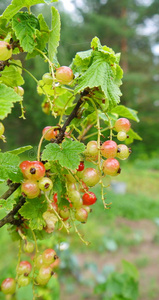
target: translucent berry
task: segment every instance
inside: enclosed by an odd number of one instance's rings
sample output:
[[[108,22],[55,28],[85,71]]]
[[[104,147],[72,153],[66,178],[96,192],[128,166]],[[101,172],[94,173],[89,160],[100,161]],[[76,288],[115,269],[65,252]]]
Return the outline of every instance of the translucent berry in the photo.
[[[56,78],[60,83],[65,84],[70,84],[72,81],[74,77],[73,71],[71,70],[72,69],[66,66],[61,66],[63,67],[59,67],[56,71]]]
[[[131,125],[128,119],[124,118],[119,118],[115,123],[114,128],[115,126],[115,129],[117,132],[122,131],[128,132],[131,126]]]
[[[47,211],[43,213],[43,217],[46,223],[46,229],[45,227],[46,232],[50,233],[54,231],[55,225],[58,220],[56,215],[55,215],[53,211],[47,210]]]
[[[84,208],[80,207],[80,208],[76,210],[75,216],[76,220],[81,221],[79,222],[85,223],[87,221],[88,213]]]
[[[39,187],[42,191],[46,192],[44,191],[50,191],[53,187],[53,183],[51,179],[47,177],[42,177],[44,178],[40,179],[39,183]]]
[[[62,207],[64,208],[59,211],[59,215],[65,220],[67,220],[68,219],[70,215],[70,211],[68,207]]]
[[[124,160],[128,158],[130,154],[129,149],[125,144],[119,144],[118,147],[117,153],[117,157],[122,160]]]
[[[17,269],[18,276],[19,275],[24,274],[22,275],[26,274],[25,275],[31,274],[30,273],[32,269],[32,265],[27,261],[21,261],[18,266]]]
[[[22,96],[24,95],[24,89],[20,86],[16,86],[18,87],[14,87],[15,92],[19,95]]]
[[[122,141],[126,140],[127,137],[127,133],[124,131],[119,131],[117,135],[117,139],[120,141]]]
[[[19,166],[22,172],[24,177],[28,179],[35,180],[39,180],[44,177],[45,173],[45,167],[43,163],[39,161],[23,161]]]
[[[0,41],[0,60],[4,61],[9,59],[12,55],[12,49],[11,45],[4,41]]]
[[[3,124],[4,123],[0,122],[0,138],[3,134],[5,129]]]
[[[35,260],[35,265],[37,269],[42,268],[40,267],[44,264],[42,254],[41,254],[37,256]]]
[[[51,278],[51,274],[52,270],[50,266],[41,266],[41,268],[39,270],[39,276],[41,279],[48,280]]]
[[[8,295],[6,294],[14,294],[16,290],[16,283],[15,279],[11,278],[7,278],[2,282],[1,286],[1,290],[4,294]]]
[[[88,168],[84,169],[82,176],[82,182],[83,180],[86,185],[91,187],[96,185],[99,181],[100,179],[100,175],[98,171],[96,169],[92,168]]]
[[[103,163],[103,171],[105,175],[108,175],[115,176],[119,174],[121,170],[120,169],[120,165],[118,161],[119,160],[117,160],[114,158],[110,158],[106,159]]]
[[[116,142],[115,142],[111,140],[108,140],[104,142],[101,147],[101,154],[106,158],[112,158],[116,156],[117,152],[117,146]]]
[[[42,77],[42,79],[44,83],[44,84],[49,85],[51,85],[53,82],[53,78],[51,74],[49,73],[45,73]]]
[[[39,186],[37,181],[31,180],[27,179],[29,180],[25,180],[22,184],[21,187],[21,191],[25,198],[26,196],[27,198],[31,199],[35,198],[39,196],[40,192]]]
[[[54,262],[57,257],[56,253],[53,249],[49,248],[50,249],[46,249],[43,253],[42,255],[43,259],[43,262],[48,265],[49,265]]]
[[[25,241],[23,248],[24,252],[28,253],[32,253],[34,250],[34,244],[28,241]]]
[[[51,127],[53,126],[47,126],[43,129],[42,134],[43,135],[44,135],[45,140],[51,141],[50,140],[55,139],[55,137],[56,137],[58,132]]]
[[[98,154],[98,146],[97,141],[91,141],[87,143],[85,154],[88,156],[91,156],[96,157]]]
[[[28,276],[20,275],[18,278],[17,282],[19,287],[23,287],[29,285],[30,281],[30,278]]]

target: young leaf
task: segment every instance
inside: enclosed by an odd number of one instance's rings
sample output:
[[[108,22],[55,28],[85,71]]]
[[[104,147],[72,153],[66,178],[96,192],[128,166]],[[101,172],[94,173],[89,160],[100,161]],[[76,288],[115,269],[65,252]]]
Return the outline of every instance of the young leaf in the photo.
[[[24,218],[29,220],[30,229],[35,230],[33,229],[42,230],[45,225],[45,222],[42,216],[43,214],[47,209],[47,202],[45,201],[43,196],[39,197],[41,198],[28,199],[27,201],[19,211],[19,212]]]
[[[55,55],[57,51],[57,47],[59,46],[60,34],[61,25],[59,12],[57,10],[55,7],[52,7],[52,23],[51,30],[49,38],[48,47],[48,55],[50,60],[53,61]]]
[[[13,65],[12,65],[5,67],[5,68],[1,73],[0,82],[2,82],[8,86],[12,87],[16,86],[20,86],[24,84],[24,80],[19,71],[19,68]]]
[[[35,47],[37,43],[36,40],[36,30],[39,29],[39,22],[37,18],[33,15],[26,12],[18,12],[13,18],[12,24],[13,26],[13,30],[14,30],[17,37],[20,41],[20,44],[24,51],[31,53]]]
[[[109,108],[116,106],[120,101],[121,92],[119,88],[114,79],[114,75],[112,70],[110,64],[106,62],[104,58],[100,55],[99,54],[101,53],[96,53],[98,54],[94,56],[93,62],[91,65],[84,74],[84,75],[80,77],[78,86],[76,87],[75,92],[78,93],[82,91],[86,88],[89,87],[89,88],[100,87],[104,94],[106,100],[109,104]]]
[[[111,110],[111,113],[115,113],[119,115],[120,116],[134,120],[134,121],[139,122],[139,119],[137,115],[137,111],[130,108],[126,107],[123,105],[119,105],[115,107]]]
[[[25,146],[18,148],[17,148],[13,150],[8,151],[8,153],[9,153],[13,154],[18,155],[33,148],[32,146],[28,145],[29,146]]]
[[[77,168],[80,162],[80,154],[85,150],[85,146],[81,143],[77,141],[73,141],[69,139],[67,139],[62,143],[61,147],[57,144],[48,144],[44,150],[42,156],[42,160],[54,161],[58,160],[60,165],[69,169],[74,170]]]
[[[125,142],[127,143],[125,144],[128,144],[133,143],[134,139],[142,141],[141,140],[143,139],[135,132],[134,131],[131,127],[130,129],[127,134],[128,134],[129,138],[127,138]]]
[[[12,210],[15,203],[16,203],[15,199],[13,199],[9,197],[7,200],[1,199],[0,200],[0,209],[4,209],[8,211],[11,211]]]
[[[125,260],[122,260],[122,265],[124,273],[126,273],[135,280],[139,280],[139,273],[137,269],[134,264],[131,263]]]
[[[10,112],[11,114],[11,108],[13,107],[13,103],[21,101],[21,97],[11,88],[6,86],[6,85],[0,83],[0,119],[3,120]]]
[[[8,179],[12,180],[14,182],[19,182],[24,179],[23,178],[23,177],[19,167],[20,160],[19,157],[13,154],[9,153],[5,152],[7,153],[0,153],[0,181],[4,181]]]

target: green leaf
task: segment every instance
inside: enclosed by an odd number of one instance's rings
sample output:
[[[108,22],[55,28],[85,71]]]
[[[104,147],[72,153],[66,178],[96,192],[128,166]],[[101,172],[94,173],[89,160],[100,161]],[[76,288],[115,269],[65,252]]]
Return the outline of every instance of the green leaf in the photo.
[[[17,148],[13,150],[8,151],[8,153],[9,153],[13,154],[18,155],[29,150],[33,148],[31,145],[27,145],[29,146],[25,146],[18,148]]]
[[[93,62],[91,65],[84,74],[79,80],[79,83],[75,90],[76,93],[82,92],[85,88],[90,87],[88,88],[100,87],[104,94],[106,101],[107,102],[108,102],[110,107],[113,107],[117,105],[120,101],[121,92],[118,86],[115,82],[114,78],[115,78],[112,70],[110,64],[109,64],[100,56],[95,54]]]
[[[0,209],[4,209],[8,211],[11,211],[12,210],[14,205],[16,202],[15,200],[9,197],[7,200],[1,199],[0,200]]]
[[[42,216],[43,216],[43,214],[47,209],[47,202],[45,201],[43,196],[39,197],[41,198],[28,199],[27,201],[19,211],[19,212],[25,219],[29,220],[29,224],[32,230],[36,229],[38,230],[42,230],[45,225],[45,222]]]
[[[55,55],[57,51],[57,47],[59,46],[60,34],[61,25],[59,11],[54,7],[51,8],[52,14],[52,19],[51,30],[49,38],[48,47],[48,55],[50,60],[53,61]]]
[[[126,139],[125,143],[128,144],[133,143],[134,139],[142,141],[141,140],[143,139],[135,132],[134,131],[134,130],[130,128],[130,129],[127,134],[128,134],[129,138]]]
[[[119,115],[120,116],[134,120],[134,121],[139,122],[139,119],[137,115],[137,111],[130,108],[126,107],[123,105],[119,105],[115,107],[111,110],[111,113],[115,113]]]
[[[24,1],[16,0],[12,0],[11,4],[7,7],[3,14],[1,18],[3,18],[9,20],[22,8],[25,7],[27,7],[38,4],[43,3],[49,4],[53,2],[57,2],[59,0],[22,0]]]
[[[13,107],[13,103],[21,101],[21,97],[11,88],[6,86],[6,85],[0,83],[0,119],[4,120],[3,119],[10,113],[11,113],[11,108]]]
[[[20,41],[20,44],[24,50],[25,51],[31,53],[34,49],[37,44],[36,37],[36,30],[39,29],[39,22],[37,18],[33,15],[26,12],[18,12],[13,18],[12,24],[13,26],[13,30],[14,30],[17,37]]]
[[[54,161],[58,160],[60,165],[69,169],[74,170],[77,168],[80,162],[80,155],[83,151],[84,153],[85,148],[84,144],[81,143],[77,141],[73,141],[69,139],[67,139],[62,143],[61,147],[57,144],[48,144],[44,150],[42,156],[42,158],[43,160]]]
[[[40,29],[40,31],[36,31],[36,40],[37,44],[36,48],[42,51],[44,50],[49,39],[49,35],[50,31],[48,25],[46,23],[44,18],[42,14],[40,14],[39,13],[38,18]],[[27,59],[29,59],[36,56],[37,55],[39,55],[39,52],[36,50],[35,49],[32,53],[28,53],[27,55]]]
[[[14,182],[19,182],[23,180],[23,177],[19,167],[20,160],[19,157],[13,154],[9,153],[5,152],[7,153],[0,153],[0,181],[4,181],[8,179],[12,180]]]
[[[8,65],[10,66],[6,66],[4,70],[1,73],[0,82],[2,82],[8,86],[12,87],[19,86],[23,85],[24,84],[24,80],[22,76],[21,77],[22,70],[20,68],[13,65]],[[21,62],[19,61],[12,60],[12,63],[16,62],[15,63],[21,66]]]
[[[77,52],[75,58],[74,58],[72,63],[71,66],[70,66],[73,71],[74,74],[79,73],[76,75],[82,74],[87,70],[91,60],[92,55],[92,51],[94,50],[89,50],[85,51]]]
[[[134,264],[131,263],[125,260],[122,260],[122,265],[124,273],[126,273],[135,280],[139,280],[139,273],[137,269]]]

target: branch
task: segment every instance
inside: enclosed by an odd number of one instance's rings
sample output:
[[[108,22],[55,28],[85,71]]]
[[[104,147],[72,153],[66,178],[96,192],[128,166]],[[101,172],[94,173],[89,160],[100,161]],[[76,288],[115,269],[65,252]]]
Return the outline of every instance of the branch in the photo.
[[[10,185],[9,183],[9,188],[0,198],[1,199],[5,199],[5,200],[17,189],[20,185],[20,183],[11,183]]]
[[[67,127],[71,122],[77,115],[79,107],[80,107],[83,102],[83,97],[87,95],[89,92],[86,90],[84,90],[81,94],[81,96],[78,101],[72,112],[66,120],[62,128],[61,128],[59,133],[56,138],[53,142],[53,143],[57,143],[57,144],[61,143],[64,138],[65,134],[65,131]]]
[[[26,200],[25,199],[25,198],[21,196],[20,199],[20,200],[17,205],[13,208],[13,210],[8,213],[4,218],[0,220],[0,228],[4,226],[4,225],[8,223],[19,226],[22,222],[22,220],[20,219],[15,219],[14,217],[19,210],[24,204]]]

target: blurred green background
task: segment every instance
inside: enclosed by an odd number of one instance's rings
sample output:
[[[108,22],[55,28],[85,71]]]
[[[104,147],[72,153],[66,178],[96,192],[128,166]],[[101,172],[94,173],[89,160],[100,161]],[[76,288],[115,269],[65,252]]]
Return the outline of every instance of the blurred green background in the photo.
[[[76,52],[89,49],[91,40],[95,35],[99,37],[102,44],[113,48],[115,52],[121,52],[121,65],[124,70],[121,103],[139,111],[140,123],[133,123],[132,126],[143,139],[143,142],[135,142],[132,146],[133,152],[128,162],[123,162],[121,175],[114,180],[108,179],[108,187],[107,202],[112,202],[110,210],[104,211],[100,198],[99,188],[95,186],[95,191],[98,197],[98,201],[95,205],[86,225],[82,225],[80,229],[86,240],[91,242],[90,246],[86,247],[73,232],[69,236],[61,235],[58,240],[56,236],[42,244],[42,247],[50,247],[66,241],[65,249],[60,253],[62,258],[60,281],[62,288],[61,300],[106,299],[103,293],[95,294],[98,290],[97,285],[105,281],[108,274],[114,270],[121,271],[121,259],[127,259],[136,265],[140,273],[139,286],[139,300],[158,300],[159,290],[158,284],[159,276],[158,268],[159,264],[159,198],[158,193],[159,171],[159,120],[158,116],[159,104],[159,4],[157,0],[62,0],[55,4],[60,10],[62,26],[58,58],[61,65],[69,65]],[[7,143],[2,146],[4,151],[25,145],[32,144],[36,147],[40,138],[43,127],[55,123],[54,117],[45,115],[41,109],[42,98],[36,92],[36,85],[28,75],[24,73],[25,81],[24,90],[25,88],[24,103],[26,114],[26,120],[19,119],[20,111],[18,104],[13,110],[13,114],[8,117],[4,123],[6,130]],[[17,260],[18,245],[12,242],[5,227],[1,229],[1,246],[0,250],[1,260],[0,279],[15,275],[15,267]],[[22,58],[24,67],[30,70],[37,79],[41,79],[43,73],[48,71],[47,63],[42,62],[40,56],[27,62],[24,54]],[[37,15],[42,12],[47,20],[50,24],[50,8],[46,5],[38,5],[31,10]],[[17,300],[27,300],[32,298],[30,290],[21,291]],[[58,295],[58,287],[54,281],[54,296],[51,296],[51,287],[49,294],[44,296],[39,299],[56,300],[55,291]],[[0,0],[0,14],[11,1]],[[121,190],[122,184],[125,186],[125,190]]]

